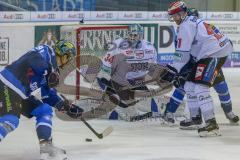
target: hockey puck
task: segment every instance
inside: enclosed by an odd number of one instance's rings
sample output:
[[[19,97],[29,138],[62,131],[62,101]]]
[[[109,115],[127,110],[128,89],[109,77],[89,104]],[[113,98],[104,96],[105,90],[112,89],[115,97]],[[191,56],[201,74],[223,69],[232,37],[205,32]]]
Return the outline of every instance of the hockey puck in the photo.
[[[90,138],[86,138],[85,141],[88,142],[92,142],[92,139]]]

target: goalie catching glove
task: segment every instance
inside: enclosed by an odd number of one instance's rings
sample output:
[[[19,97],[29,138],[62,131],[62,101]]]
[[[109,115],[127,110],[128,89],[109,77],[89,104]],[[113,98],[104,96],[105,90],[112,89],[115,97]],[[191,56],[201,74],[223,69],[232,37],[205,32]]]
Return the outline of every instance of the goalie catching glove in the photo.
[[[56,105],[56,107],[58,110],[59,111],[66,113],[67,115],[73,118],[77,118],[81,116],[83,115],[81,114],[85,111],[83,109],[78,106],[71,103],[67,100],[64,100],[60,102]]]
[[[161,79],[167,81],[171,83],[177,88],[181,87],[182,85],[183,87],[187,79],[187,77],[188,75],[178,73],[176,69],[173,67],[169,65],[166,66],[169,70],[166,74],[161,77]]]

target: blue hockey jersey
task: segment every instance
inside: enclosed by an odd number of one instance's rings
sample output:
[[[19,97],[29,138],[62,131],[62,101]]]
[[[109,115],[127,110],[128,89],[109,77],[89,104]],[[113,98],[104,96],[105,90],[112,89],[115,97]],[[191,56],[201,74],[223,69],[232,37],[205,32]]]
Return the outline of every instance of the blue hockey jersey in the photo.
[[[52,72],[57,72],[58,67],[57,66],[56,57],[54,52],[52,48],[46,45],[41,45],[36,47],[29,51],[11,64],[5,67],[0,73],[0,80],[6,85],[13,90],[18,94],[24,99],[26,99],[30,97],[32,93],[38,89],[41,93],[41,98],[43,99],[52,105],[60,100],[56,93],[56,90],[48,87],[47,80],[47,76]]]

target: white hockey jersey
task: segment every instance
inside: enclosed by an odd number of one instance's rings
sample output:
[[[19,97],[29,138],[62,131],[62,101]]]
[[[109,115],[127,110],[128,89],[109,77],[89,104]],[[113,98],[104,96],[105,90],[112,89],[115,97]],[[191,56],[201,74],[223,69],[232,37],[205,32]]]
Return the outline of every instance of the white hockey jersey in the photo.
[[[178,26],[177,31],[177,38],[176,53],[181,55],[179,59],[182,61],[177,64],[172,65],[177,69],[181,68],[181,65],[184,65],[185,61],[189,58],[189,54],[196,58],[197,61],[204,58],[213,57],[223,57],[229,55],[232,51],[232,47],[228,38],[220,32],[218,28],[213,25],[209,24],[203,20],[198,18],[194,16],[187,16],[183,22]]]
[[[119,54],[123,54],[127,56],[127,63],[142,63],[146,62],[151,63],[156,63],[157,61],[157,54],[155,48],[151,43],[144,40],[139,41],[139,43],[133,48],[127,39],[120,38],[114,41],[109,45],[110,47],[108,51],[102,60],[104,69],[110,70],[111,68],[112,63],[113,59],[113,56]],[[125,78],[127,79],[131,79],[136,78],[143,76],[148,72],[145,70],[146,71],[128,72]],[[141,67],[141,65],[138,66]]]

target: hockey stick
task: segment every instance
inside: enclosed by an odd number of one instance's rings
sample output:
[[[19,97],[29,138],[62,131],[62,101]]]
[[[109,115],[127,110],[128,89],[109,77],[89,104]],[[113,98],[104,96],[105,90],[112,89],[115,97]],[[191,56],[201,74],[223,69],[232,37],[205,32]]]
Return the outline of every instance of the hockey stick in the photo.
[[[81,115],[80,119],[87,127],[88,128],[100,139],[102,139],[102,138],[107,136],[113,131],[113,127],[111,126],[107,127],[102,133],[99,133],[85,120]],[[60,94],[60,95],[64,100],[68,100],[64,95]]]
[[[86,120],[82,117],[81,116],[81,120],[94,134],[95,135],[100,139],[101,139],[107,136],[113,131],[113,127],[111,126],[107,127],[102,133],[98,133]]]

